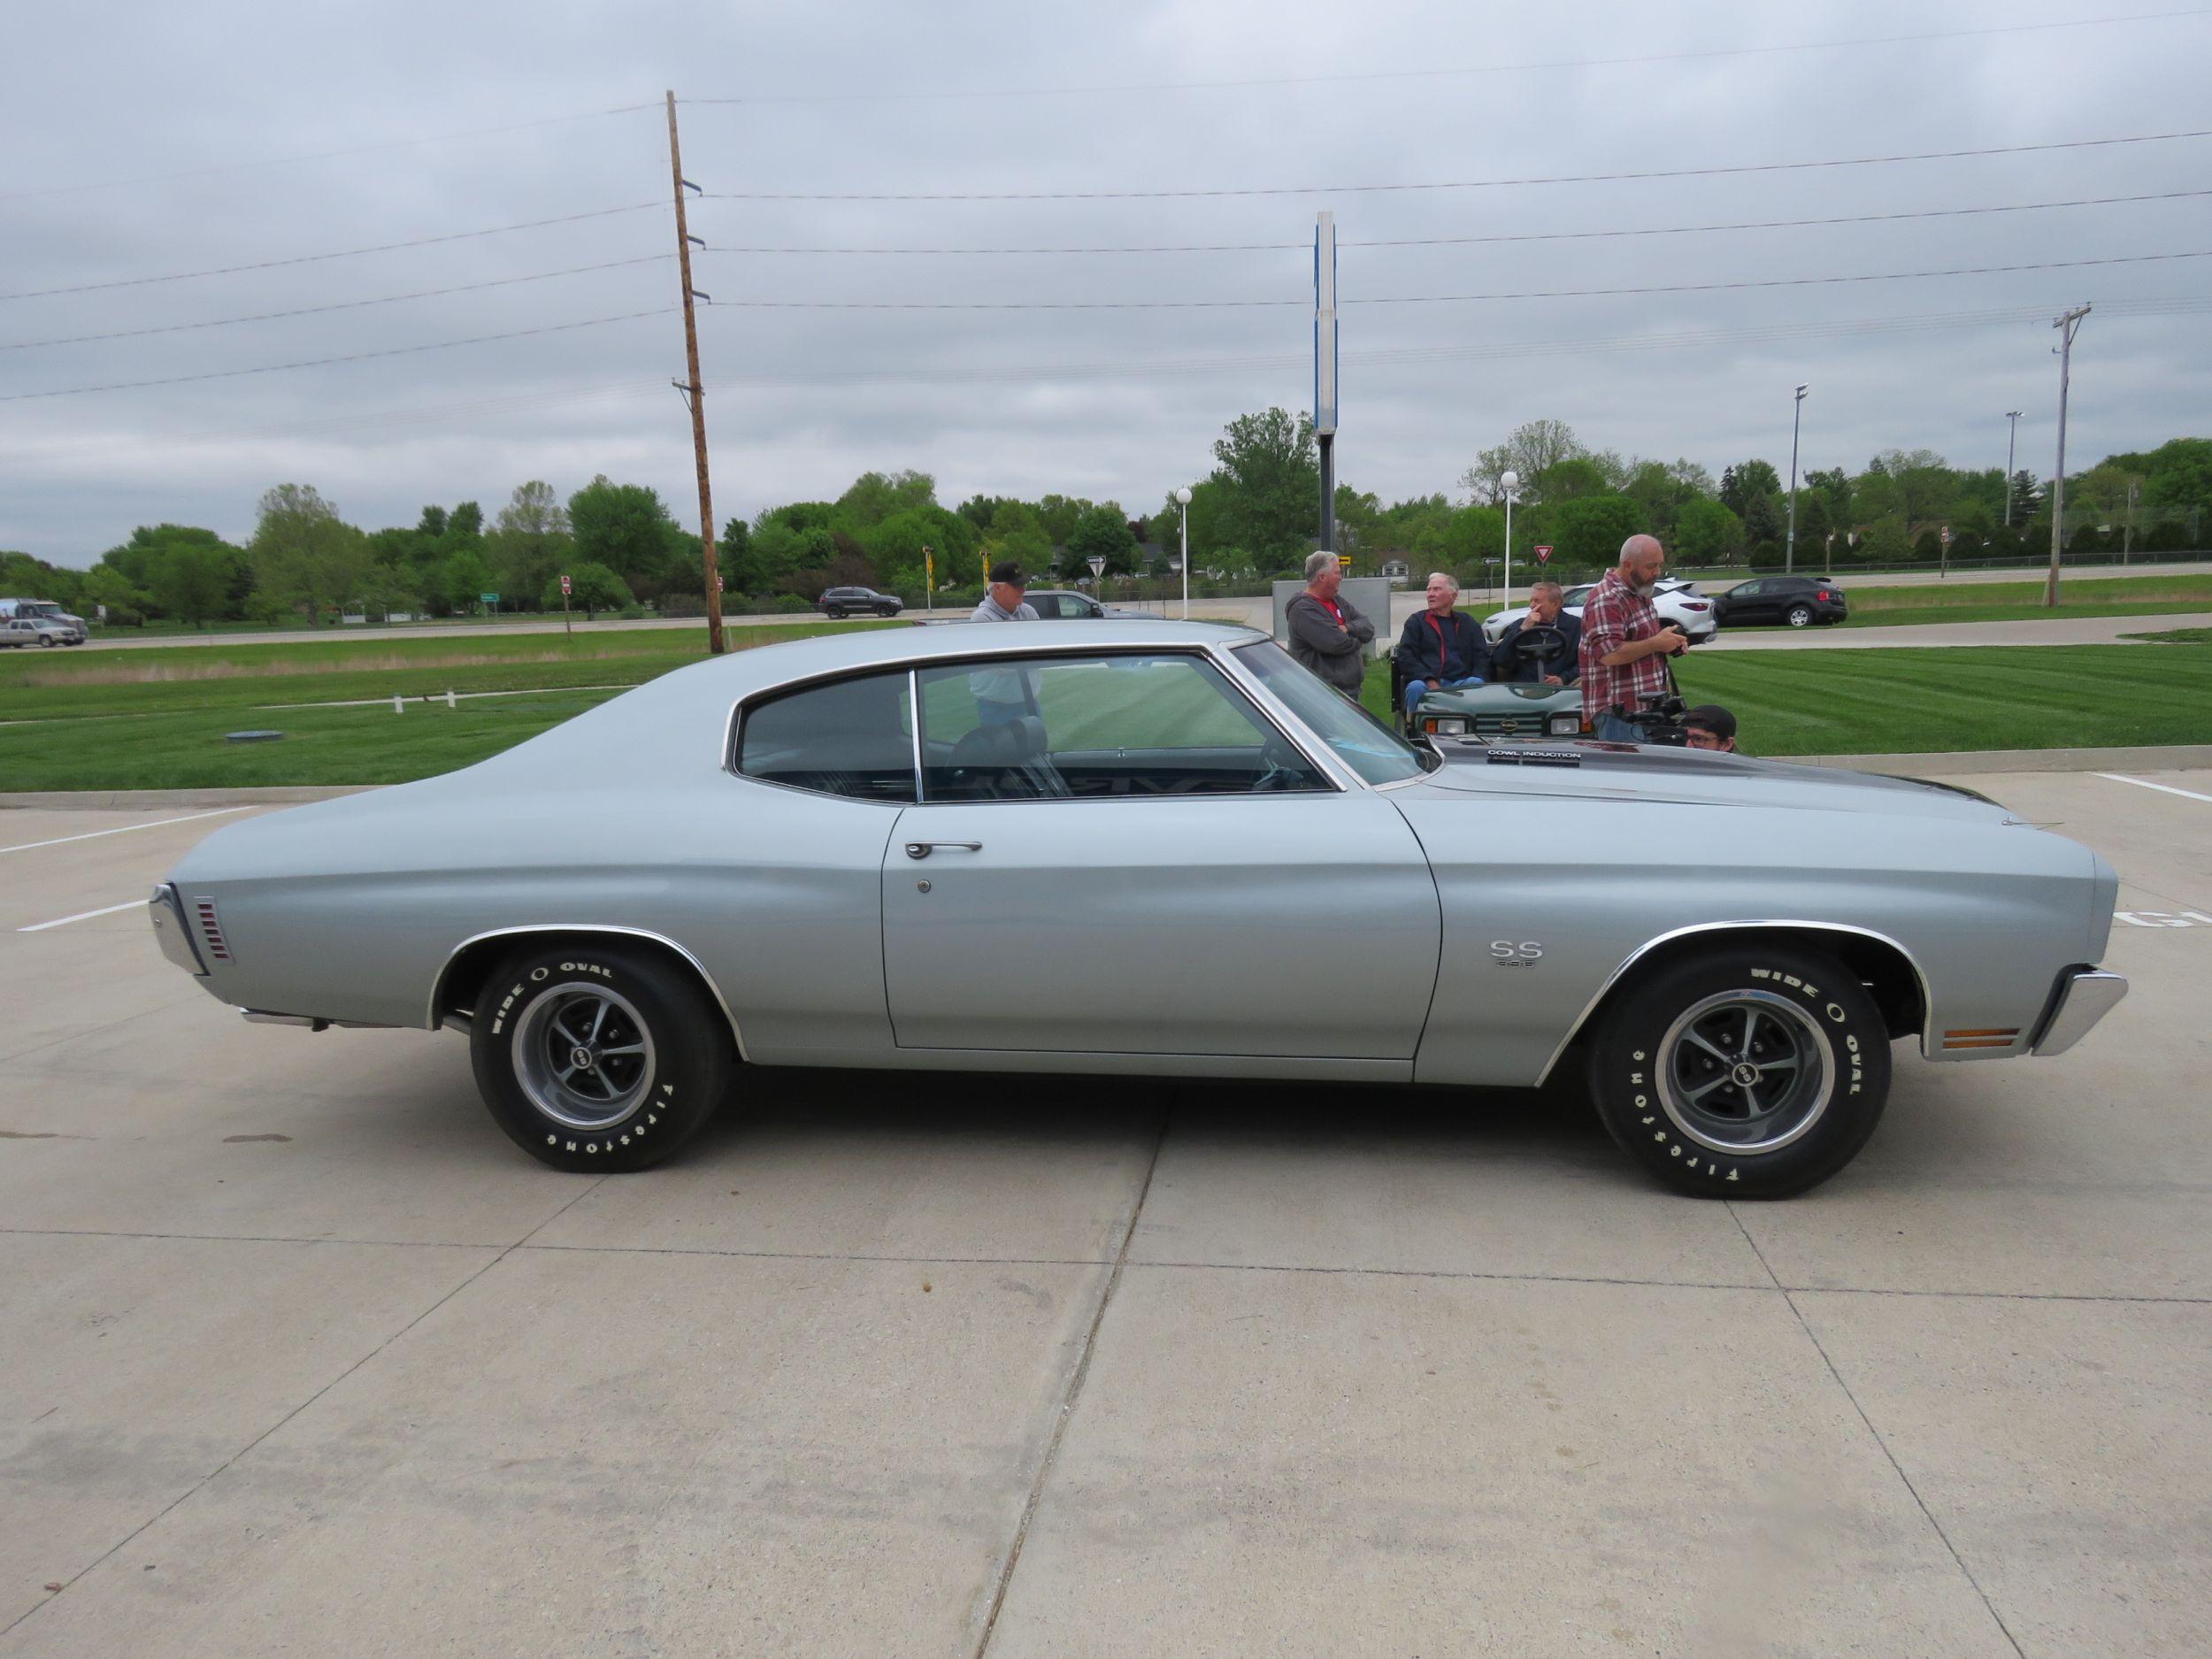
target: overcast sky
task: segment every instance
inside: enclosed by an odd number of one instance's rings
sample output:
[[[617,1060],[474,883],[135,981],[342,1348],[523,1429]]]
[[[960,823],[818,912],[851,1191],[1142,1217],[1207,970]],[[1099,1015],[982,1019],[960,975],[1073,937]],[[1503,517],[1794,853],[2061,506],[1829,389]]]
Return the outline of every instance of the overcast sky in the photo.
[[[862,469],[925,468],[949,505],[975,491],[1110,496],[1139,513],[1210,468],[1210,442],[1240,411],[1310,404],[1310,243],[1316,211],[1333,209],[1342,242],[1342,479],[1388,499],[1455,487],[1472,454],[1529,418],[1563,418],[1592,445],[1720,468],[1755,454],[1787,471],[1793,385],[1808,381],[1801,465],[1862,467],[1878,449],[1930,447],[1968,466],[2003,462],[2007,409],[2020,408],[2020,465],[2050,473],[2058,376],[2050,314],[2095,301],[2076,351],[2069,446],[2075,462],[2212,430],[2211,259],[1693,294],[1386,303],[1392,299],[1908,272],[2212,250],[2212,196],[2041,211],[1627,238],[1359,248],[1352,243],[1837,218],[2212,189],[2212,139],[1697,178],[1408,191],[1343,188],[1711,168],[2212,129],[2212,14],[2120,21],[2172,4],[1612,4],[1519,8],[1335,4],[673,5],[592,0],[319,5],[97,4],[14,9],[0,106],[0,293],[135,280],[588,213],[574,222],[250,272],[0,301],[0,546],[81,566],[144,522],[201,523],[242,541],[265,488],[311,482],[364,526],[413,522],[424,502],[500,503],[527,478],[571,492],[597,472],[651,484],[696,527],[672,227],[663,88],[677,90],[700,254],[695,272],[718,519],[840,490]],[[947,202],[715,199],[763,194],[1142,192],[1280,188],[1284,195]],[[1274,305],[1044,310],[826,310],[741,307],[737,301],[1199,302]],[[64,344],[22,343],[228,319],[634,260],[617,268],[309,315]],[[957,254],[749,252],[757,248],[1146,248],[1226,242],[1241,251]],[[1667,61],[1594,62],[1988,28],[2016,32]],[[366,360],[56,397],[32,394],[384,352]],[[649,316],[430,351],[405,348],[636,313]]]

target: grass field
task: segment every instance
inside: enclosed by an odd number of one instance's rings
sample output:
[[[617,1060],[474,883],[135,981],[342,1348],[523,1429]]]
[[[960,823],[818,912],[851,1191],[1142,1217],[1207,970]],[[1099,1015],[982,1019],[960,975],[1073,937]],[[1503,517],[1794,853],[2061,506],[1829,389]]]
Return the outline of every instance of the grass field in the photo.
[[[1840,581],[1852,609],[1846,627],[2185,613],[2212,610],[2212,575],[2185,575],[2062,582],[2061,605],[2052,609],[2042,605],[2042,582],[1979,582],[1957,588],[1938,584],[1878,587]]]
[[[1721,703],[1739,717],[1740,747],[1767,756],[2212,743],[2212,648],[2184,642],[2154,647],[1979,647],[1689,655],[1677,669],[1687,701]],[[1379,714],[1387,709],[1388,664],[1378,662],[1368,673],[1361,701]]]
[[[699,658],[695,635],[633,630],[567,642],[558,636],[232,644],[93,655],[13,654],[0,659],[0,791],[396,782],[434,774],[487,757],[634,685]],[[1731,706],[1750,751],[1775,755],[2212,742],[2212,636],[2184,629],[2172,642],[2139,647],[2005,648],[1694,654],[1678,670],[1686,696]],[[1177,708],[1160,742],[1235,741],[1233,735],[1187,728],[1194,710]],[[802,628],[733,629],[740,648],[791,639]],[[1371,670],[1362,700],[1380,713],[1386,701],[1386,664]],[[250,728],[283,731],[280,741],[231,744],[226,735]],[[521,694],[425,704],[447,690]],[[895,625],[823,625],[805,633]],[[396,715],[388,701],[396,691],[411,700]],[[1131,741],[1122,733],[1101,731],[1099,742]]]

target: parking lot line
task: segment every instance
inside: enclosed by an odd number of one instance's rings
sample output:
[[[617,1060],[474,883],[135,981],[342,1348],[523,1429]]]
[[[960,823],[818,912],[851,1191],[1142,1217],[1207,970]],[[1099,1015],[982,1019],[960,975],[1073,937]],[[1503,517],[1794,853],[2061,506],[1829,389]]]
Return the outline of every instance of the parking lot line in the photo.
[[[42,931],[132,909],[144,904],[146,900],[135,899],[131,901],[52,920],[17,928],[18,933],[30,933]]]
[[[2203,802],[2212,803],[2212,795],[2202,793],[2117,774],[2096,773],[2099,778],[2121,782]]]
[[[0,854],[35,849],[88,839],[96,838],[253,810],[251,805],[215,810],[109,829],[0,848]]]

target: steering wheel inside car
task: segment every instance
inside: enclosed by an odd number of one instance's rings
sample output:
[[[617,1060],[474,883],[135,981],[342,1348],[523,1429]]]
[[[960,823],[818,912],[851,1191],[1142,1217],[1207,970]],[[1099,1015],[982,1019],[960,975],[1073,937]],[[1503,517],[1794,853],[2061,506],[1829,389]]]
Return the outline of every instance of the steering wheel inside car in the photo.
[[[1564,654],[1566,643],[1563,631],[1552,624],[1524,627],[1506,643],[1506,649],[1515,659],[1514,667],[1525,663],[1534,663],[1540,673],[1557,657]]]

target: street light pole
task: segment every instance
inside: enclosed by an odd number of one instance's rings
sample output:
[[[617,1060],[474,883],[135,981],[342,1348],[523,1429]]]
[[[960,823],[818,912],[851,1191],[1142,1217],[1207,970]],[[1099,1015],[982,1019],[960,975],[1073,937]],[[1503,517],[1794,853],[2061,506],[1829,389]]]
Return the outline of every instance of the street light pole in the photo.
[[[1808,384],[1800,384],[1795,388],[1793,424],[1793,442],[1789,500],[1788,525],[1786,546],[1786,572],[1793,572],[1793,560],[1799,450],[1799,434],[1802,403],[1809,388]]]
[[[1187,621],[1189,618],[1188,603],[1189,572],[1187,526],[1187,508],[1194,494],[1188,487],[1179,487],[1175,493],[1180,520],[1180,558],[1182,586],[1182,619]]]
[[[1503,494],[1505,505],[1505,534],[1502,590],[1502,603],[1509,608],[1511,603],[1511,543],[1512,510],[1519,480],[1517,472],[1507,470],[1500,476],[1500,485]]]
[[[2065,311],[2054,320],[2053,326],[2062,331],[2062,365],[2055,471],[2052,485],[2053,517],[2051,549],[2045,599],[2046,607],[2055,607],[2058,602],[2062,544],[2065,466],[2064,461],[2071,344],[2081,322],[2093,308],[2086,303]]]
[[[2008,425],[2008,456],[2005,480],[2005,527],[2010,527],[2014,501],[2015,457],[2017,422],[2024,411],[2007,411]]]

